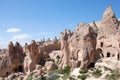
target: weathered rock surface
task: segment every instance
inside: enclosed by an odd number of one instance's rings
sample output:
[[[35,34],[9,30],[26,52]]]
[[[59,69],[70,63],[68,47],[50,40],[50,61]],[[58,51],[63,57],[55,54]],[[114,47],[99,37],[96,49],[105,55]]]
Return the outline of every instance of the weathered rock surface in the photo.
[[[97,40],[97,45],[96,45],[98,49],[101,49],[102,53],[106,59],[106,57],[115,57],[115,59],[119,59],[120,52],[120,48],[119,43],[120,45],[119,38],[120,40],[119,35],[120,37],[119,30],[120,27],[119,26],[118,20],[115,15],[113,11],[111,6],[109,6],[105,11],[103,15],[103,18],[101,22],[100,21],[101,26],[99,28]]]
[[[96,47],[96,39],[97,35],[93,29],[89,24],[79,24],[70,40],[69,44],[70,43],[71,56],[73,59],[74,60],[78,60],[80,63],[81,61],[81,63],[80,67],[83,68],[87,68],[90,63],[94,63],[95,61]]]
[[[57,66],[53,61],[48,61],[45,63],[45,67],[47,71],[52,71],[59,68]]]
[[[117,69],[118,67],[119,69],[120,61],[119,63],[120,57],[120,20],[116,18],[111,6],[109,6],[105,11],[103,15],[102,20],[97,22],[93,22],[88,24],[84,23],[80,23],[77,27],[73,32],[67,29],[63,32],[61,32],[60,37],[60,39],[55,38],[54,40],[49,40],[51,39],[45,40],[43,37],[43,40],[39,41],[31,40],[33,41],[29,44],[26,43],[23,48],[17,41],[14,45],[12,42],[10,42],[7,49],[0,49],[0,77],[5,77],[5,79],[10,80],[16,79],[19,77],[20,80],[26,79],[30,75],[35,78],[37,77],[38,80],[43,78],[42,75],[44,73],[46,74],[47,72],[52,71],[56,69],[64,69],[66,65],[67,66],[69,65],[74,74],[75,74],[77,70],[77,75],[79,75],[79,69],[84,69],[92,67],[94,67],[96,62],[98,66],[101,65],[97,60],[103,58],[102,61],[106,66],[112,66],[109,68],[114,68],[115,65]],[[47,59],[51,59],[48,62]],[[73,69],[78,68],[75,70]]]
[[[3,76],[8,75],[12,72],[14,72],[21,71],[19,72],[23,71],[22,65],[23,61],[22,58],[23,60],[23,51],[21,46],[17,41],[15,45],[15,47],[11,41],[8,46],[8,48],[5,56],[4,54],[1,59],[1,63],[0,76]]]

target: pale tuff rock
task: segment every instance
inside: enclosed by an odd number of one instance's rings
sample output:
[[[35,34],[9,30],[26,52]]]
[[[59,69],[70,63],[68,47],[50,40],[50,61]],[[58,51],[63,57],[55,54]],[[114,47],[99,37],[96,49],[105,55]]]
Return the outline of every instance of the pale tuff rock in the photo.
[[[65,67],[65,66],[69,65],[69,45],[68,40],[71,36],[72,34],[70,30],[65,30],[65,32],[62,32],[60,35],[61,49],[62,53],[60,54],[62,54],[61,61],[59,62],[61,62],[59,67],[60,69]]]
[[[63,32],[62,31],[60,35],[60,39],[54,38],[56,39],[50,40],[51,39],[45,40],[44,38],[40,41],[35,42],[37,41],[34,40],[29,44],[26,43],[23,48],[17,41],[14,45],[11,41],[9,44],[7,49],[0,49],[0,77],[4,77],[8,76],[7,80],[12,79],[14,78],[12,77],[18,77],[22,79],[22,78],[31,74],[35,77],[39,77],[42,73],[46,73],[52,71],[56,69],[63,69],[68,65],[70,66],[71,74],[79,75],[79,70],[88,68],[88,69],[95,66],[100,66],[104,65],[106,66],[110,66],[110,68],[119,68],[120,62],[119,63],[120,57],[120,23],[118,19],[116,18],[111,6],[109,6],[105,11],[104,13],[101,21],[93,22],[89,24],[84,23],[80,23],[73,32],[67,29]],[[98,59],[102,59],[102,60],[99,64]],[[20,76],[18,72],[23,72]],[[52,61],[47,61],[47,59],[54,60]]]
[[[45,69],[49,72],[59,68],[57,66],[53,61],[47,61],[45,64]]]
[[[115,59],[119,59],[120,51],[120,43],[119,38],[120,40],[119,36],[120,36],[119,32],[119,28],[120,28],[118,25],[119,25],[117,18],[115,16],[114,11],[113,13],[112,8],[110,5],[106,10],[103,15],[103,18],[101,22],[102,26],[98,28],[100,29],[99,30],[97,40],[97,46],[96,44],[97,48],[98,50],[98,48],[102,50],[102,55],[103,53],[104,57],[115,57]]]
[[[17,41],[14,47],[14,45],[11,41],[8,46],[8,48],[6,54],[8,55],[4,56],[3,57],[1,61],[1,65],[2,63],[0,71],[0,76],[3,76],[11,74],[10,73],[18,71],[21,66],[21,71],[20,69],[21,72],[22,70],[21,64],[22,66],[23,59],[22,61],[23,57],[23,53],[22,55],[23,51],[21,46]]]
[[[117,27],[118,27],[118,22],[117,18],[116,18],[111,6],[109,6],[105,11],[103,15],[103,17],[102,22],[103,26],[108,27],[114,27],[112,26]]]
[[[63,56],[61,57],[62,59],[60,66],[62,68],[63,68],[67,65],[69,65],[73,68],[80,66],[82,68],[87,68],[87,67],[90,63],[94,63],[95,61],[95,55],[96,43],[96,39],[97,35],[93,29],[89,24],[87,24],[81,23],[83,24],[79,24],[73,34],[71,31],[67,30],[64,31],[66,32],[62,32],[60,37],[61,43],[61,49]]]
[[[109,8],[108,6],[103,14],[103,19],[110,18],[115,18],[115,15],[113,11],[111,6],[109,6]]]
[[[96,44],[96,39],[97,35],[93,29],[89,24],[87,24],[81,23],[83,24],[79,24],[74,33],[72,37],[71,38],[70,43],[71,47],[70,45],[71,51],[71,55],[72,55],[74,56],[70,56],[75,60],[78,60],[80,63],[81,61],[81,63],[80,67],[83,68],[87,68],[90,63],[94,63],[95,61],[94,62],[95,58],[95,54]]]
[[[35,41],[32,41],[30,45],[27,46],[27,51],[25,51],[27,55],[25,58],[24,63],[24,69],[26,73],[28,73],[26,72],[31,73],[29,72],[35,69],[35,64],[37,63],[36,59],[37,61],[39,53],[38,46]]]

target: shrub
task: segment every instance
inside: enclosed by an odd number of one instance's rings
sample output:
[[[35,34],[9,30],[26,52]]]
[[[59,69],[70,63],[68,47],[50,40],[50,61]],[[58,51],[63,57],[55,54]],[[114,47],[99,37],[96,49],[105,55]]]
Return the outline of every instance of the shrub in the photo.
[[[64,74],[64,76],[62,76],[62,80],[66,80],[70,77],[69,76],[68,74]]]
[[[120,70],[119,69],[115,69],[115,71],[114,69],[112,74],[108,74],[104,77],[108,80],[119,80],[120,76]]]
[[[81,74],[89,72],[88,71],[88,69],[84,69],[80,70],[80,72]]]
[[[70,80],[77,80],[75,79],[74,78],[70,76],[69,79]]]
[[[45,80],[56,80],[61,76],[59,76],[55,73],[51,74],[47,77],[47,79]]]
[[[92,75],[97,78],[99,78],[102,74],[102,72],[101,74],[102,70],[95,69],[97,70],[93,71]]]
[[[78,78],[82,80],[85,80],[86,79],[88,75],[82,74],[84,75],[79,75]]]
[[[32,78],[33,80],[32,75],[28,75],[27,79],[25,80],[32,80]]]
[[[69,76],[70,72],[70,67],[67,65],[65,68],[57,71],[59,74],[68,74]]]
[[[57,75],[59,74],[63,74],[62,79],[65,80],[68,78],[69,78],[70,71],[70,67],[68,66],[67,66],[63,69],[59,70],[55,70],[49,73],[48,79],[46,80],[55,80],[59,78],[60,76]]]
[[[48,58],[46,58],[46,61],[51,61],[55,62],[54,59]]]
[[[107,71],[113,72],[113,70],[105,66],[104,65],[104,70]]]

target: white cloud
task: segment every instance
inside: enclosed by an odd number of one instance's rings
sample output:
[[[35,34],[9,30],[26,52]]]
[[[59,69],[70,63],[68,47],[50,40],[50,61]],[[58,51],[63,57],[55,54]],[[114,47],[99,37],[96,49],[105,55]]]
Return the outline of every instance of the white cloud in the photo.
[[[120,21],[120,19],[117,20]]]
[[[19,32],[21,30],[16,28],[15,28],[11,28],[6,31],[7,32]]]
[[[13,41],[17,40],[21,40],[30,38],[31,36],[27,34],[21,34],[19,35],[15,35],[12,39]]]
[[[56,33],[51,32],[40,32],[42,33],[38,33],[38,35],[52,35]]]

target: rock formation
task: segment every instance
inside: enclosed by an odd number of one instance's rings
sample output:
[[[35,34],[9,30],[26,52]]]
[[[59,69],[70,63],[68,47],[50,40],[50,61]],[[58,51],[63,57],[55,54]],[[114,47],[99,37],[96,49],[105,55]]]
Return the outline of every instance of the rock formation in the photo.
[[[69,64],[69,45],[68,40],[71,36],[73,34],[69,31],[71,30],[65,30],[65,32],[62,32],[60,36],[61,48],[62,53],[60,54],[62,54],[61,59],[60,63],[61,61],[60,65],[60,68],[63,68]]]
[[[120,42],[118,40],[119,35],[120,37],[119,30],[119,25],[118,20],[115,15],[113,11],[111,6],[109,6],[105,11],[103,15],[103,18],[101,22],[100,21],[101,26],[99,26],[99,30],[98,33],[99,33],[97,39],[97,46],[96,44],[97,48],[101,49],[104,56],[105,57],[114,57],[116,59],[120,58],[119,57],[120,49],[119,51],[119,46]]]
[[[103,15],[102,23],[104,27],[114,27],[112,26],[117,27],[118,27],[118,21],[113,11],[111,6],[109,6],[105,11]]]
[[[30,73],[30,71],[31,71],[35,69],[35,65],[37,62],[38,56],[39,58],[39,53],[38,46],[34,40],[30,43],[32,44],[26,45],[25,46],[26,50],[25,48],[26,51],[23,51],[27,54],[26,55],[24,62],[24,69],[27,74],[27,72]]]
[[[23,70],[23,66],[22,68],[23,59],[22,61],[23,57],[23,51],[21,46],[17,41],[14,47],[14,45],[11,41],[8,46],[8,48],[5,56],[1,56],[4,57],[0,59],[2,59],[1,62],[1,66],[0,73],[1,71],[0,76],[4,76],[9,74],[13,72],[22,72]]]
[[[9,44],[7,49],[0,49],[0,77],[6,77],[4,78],[8,80],[12,79],[16,79],[18,77],[22,79],[28,79],[23,77],[30,75],[31,75],[35,77],[38,77],[44,73],[46,74],[56,69],[60,69],[65,70],[63,69],[67,66],[69,66],[72,72],[76,68],[78,68],[80,70],[88,68],[94,67],[95,64],[99,60],[100,62],[100,60],[104,61],[105,58],[106,64],[109,65],[107,62],[107,61],[114,60],[118,62],[113,65],[119,64],[120,56],[120,20],[117,19],[113,11],[111,6],[109,6],[105,11],[103,15],[102,20],[97,22],[95,21],[91,23],[80,23],[73,32],[67,29],[63,32],[62,31],[60,35],[60,39],[54,38],[56,39],[50,40],[51,39],[45,40],[43,37],[43,40],[39,41],[31,40],[33,41],[29,44],[27,43],[22,47],[17,41],[14,45],[11,41]],[[108,63],[112,63],[111,64],[115,61],[112,62],[112,61]],[[120,65],[117,65],[117,69],[119,66]],[[109,60],[106,61],[106,58],[107,59]]]

